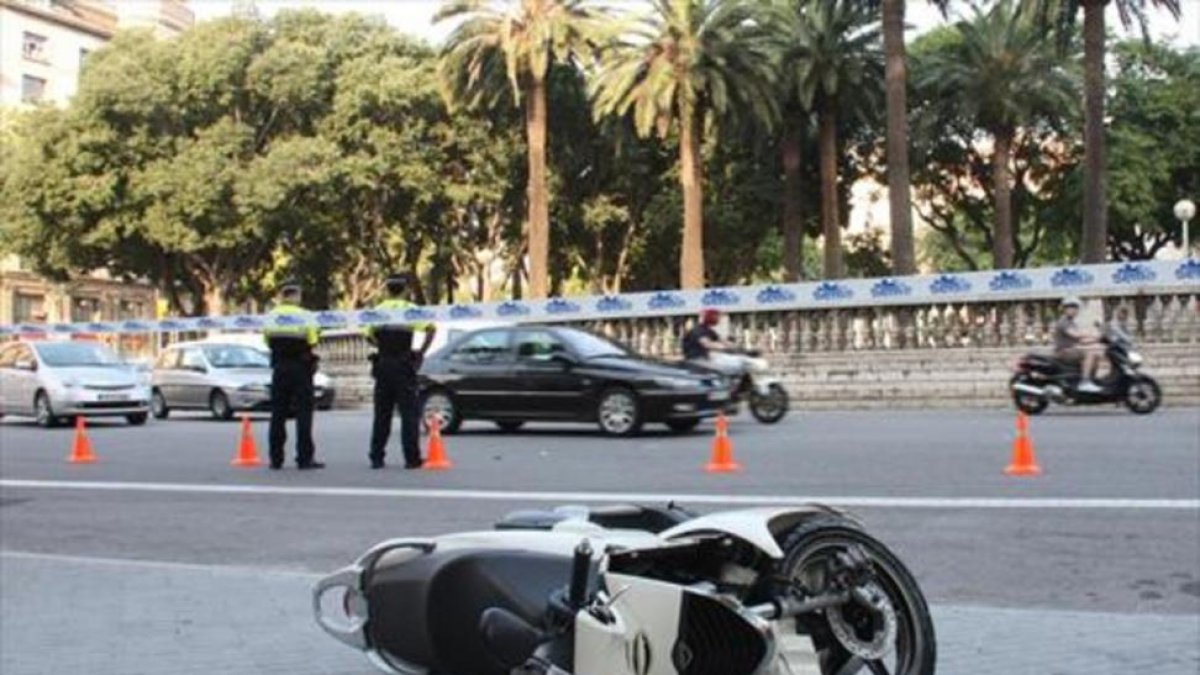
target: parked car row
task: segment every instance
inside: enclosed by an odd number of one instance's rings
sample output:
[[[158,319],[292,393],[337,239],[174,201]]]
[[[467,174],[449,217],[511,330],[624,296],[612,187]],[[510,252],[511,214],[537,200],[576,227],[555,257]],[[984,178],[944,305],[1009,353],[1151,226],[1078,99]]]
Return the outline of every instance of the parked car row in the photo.
[[[76,417],[123,417],[132,425],[144,424],[150,414],[165,420],[172,410],[208,410],[215,418],[230,419],[238,412],[269,409],[271,373],[267,348],[218,340],[175,344],[163,351],[148,372],[124,361],[102,343],[77,341],[14,342],[0,347],[0,415],[31,416],[43,427],[55,427]],[[329,377],[318,371],[314,376],[315,406],[324,411],[332,407],[336,392]]]
[[[515,431],[528,422],[570,422],[596,424],[606,435],[634,436],[647,424],[664,424],[675,432],[685,432],[731,407],[731,381],[715,372],[684,363],[670,363],[642,357],[621,344],[592,332],[564,326],[494,325],[454,332],[421,366],[420,381],[424,419],[437,418],[443,431],[454,434],[466,420],[489,420],[505,431]],[[33,416],[42,426],[54,426],[75,417],[124,416],[132,425],[144,424],[149,414],[164,420],[177,410],[206,410],[217,419],[229,419],[239,412],[269,409],[271,378],[269,352],[254,336],[215,336],[207,340],[172,344],[140,372],[101,344],[92,342],[17,342],[0,347],[0,414]],[[332,407],[335,391],[328,377],[318,371],[314,377],[315,404],[320,410]]]

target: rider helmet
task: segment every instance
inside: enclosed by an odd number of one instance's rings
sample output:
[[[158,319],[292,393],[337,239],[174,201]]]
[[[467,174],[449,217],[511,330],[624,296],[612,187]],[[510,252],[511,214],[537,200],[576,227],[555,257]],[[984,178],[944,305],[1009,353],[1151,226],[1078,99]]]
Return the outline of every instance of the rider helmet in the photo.
[[[1064,309],[1070,307],[1080,308],[1082,306],[1082,302],[1079,297],[1075,296],[1067,296],[1060,302],[1060,307]]]
[[[707,308],[702,311],[700,317],[701,324],[707,326],[715,326],[720,321],[720,313],[717,309]]]

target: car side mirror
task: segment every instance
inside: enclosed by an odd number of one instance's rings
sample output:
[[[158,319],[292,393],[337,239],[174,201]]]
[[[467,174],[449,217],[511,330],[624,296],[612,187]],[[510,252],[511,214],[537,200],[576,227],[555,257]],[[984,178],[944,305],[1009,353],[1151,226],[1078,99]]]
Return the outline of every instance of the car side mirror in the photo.
[[[208,369],[202,365],[197,365],[193,366],[189,366],[188,369],[195,372],[200,373],[207,373]]]
[[[569,354],[559,352],[552,354],[549,358],[550,361],[559,365],[566,369],[569,369],[577,365],[577,360]]]

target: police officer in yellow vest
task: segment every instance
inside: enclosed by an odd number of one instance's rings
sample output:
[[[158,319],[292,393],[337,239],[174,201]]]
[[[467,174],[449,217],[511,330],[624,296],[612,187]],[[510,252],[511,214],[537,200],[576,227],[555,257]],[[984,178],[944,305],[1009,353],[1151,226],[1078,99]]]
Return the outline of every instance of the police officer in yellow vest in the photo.
[[[318,342],[318,328],[307,322],[308,312],[301,307],[301,289],[298,283],[288,281],[281,287],[278,303],[268,315],[263,334],[271,353],[272,380],[271,385],[271,413],[269,431],[269,457],[271,469],[280,470],[284,462],[284,447],[287,439],[286,422],[290,410],[296,411],[296,461],[299,469],[322,469],[325,465],[314,460],[315,450],[312,434],[314,399],[313,377],[315,373],[317,359],[314,349]]]
[[[399,409],[401,421],[401,437],[406,469],[416,469],[422,466],[419,444],[420,403],[417,373],[424,357],[432,343],[436,330],[433,324],[428,322],[403,322],[366,328],[367,338],[378,348],[377,353],[372,355],[372,375],[375,379],[374,392],[374,416],[369,455],[372,469],[382,469],[385,465],[386,446],[390,436],[393,413]],[[415,306],[405,298],[408,278],[400,273],[388,276],[385,283],[387,298],[374,308],[378,310],[404,310]],[[418,351],[414,351],[414,331],[424,331],[423,343]]]

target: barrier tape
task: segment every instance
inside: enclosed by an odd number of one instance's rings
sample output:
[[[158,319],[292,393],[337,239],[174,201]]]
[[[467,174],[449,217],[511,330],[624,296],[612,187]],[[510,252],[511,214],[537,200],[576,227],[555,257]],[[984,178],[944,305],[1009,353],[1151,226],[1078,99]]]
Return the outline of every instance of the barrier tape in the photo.
[[[1187,259],[964,273],[732,287],[690,291],[668,291],[527,301],[415,307],[404,310],[333,310],[281,315],[245,315],[67,323],[0,325],[0,336],[216,331],[254,331],[272,326],[285,327],[315,326],[326,330],[412,322],[450,323],[471,320],[492,320],[521,323],[637,318],[692,314],[709,307],[731,312],[781,311],[807,309],[1044,299],[1074,295],[1086,297],[1200,291],[1200,259]]]

